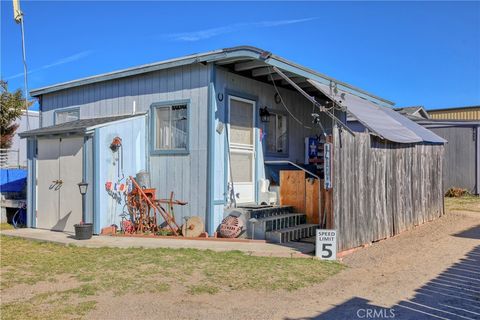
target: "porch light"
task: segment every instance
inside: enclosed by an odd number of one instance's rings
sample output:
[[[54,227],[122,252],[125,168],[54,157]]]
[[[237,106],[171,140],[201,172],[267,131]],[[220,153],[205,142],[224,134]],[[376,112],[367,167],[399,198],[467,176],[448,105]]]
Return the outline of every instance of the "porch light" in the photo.
[[[81,195],[84,196],[87,192],[88,187],[88,183],[83,181],[79,183],[78,184],[79,190]]]
[[[270,114],[270,113],[267,108],[267,106],[263,107],[265,108],[260,108],[259,113],[261,122],[265,123],[269,122]]]

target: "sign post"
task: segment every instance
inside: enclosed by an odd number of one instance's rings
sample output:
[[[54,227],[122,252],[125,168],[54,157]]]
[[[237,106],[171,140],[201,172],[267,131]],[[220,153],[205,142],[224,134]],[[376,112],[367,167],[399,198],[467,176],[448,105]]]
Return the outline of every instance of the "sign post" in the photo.
[[[325,143],[324,146],[324,187],[327,191],[328,190],[332,187],[332,183],[331,160],[332,144],[330,143]]]
[[[336,260],[337,242],[337,231],[332,229],[316,229],[316,257],[322,260]]]

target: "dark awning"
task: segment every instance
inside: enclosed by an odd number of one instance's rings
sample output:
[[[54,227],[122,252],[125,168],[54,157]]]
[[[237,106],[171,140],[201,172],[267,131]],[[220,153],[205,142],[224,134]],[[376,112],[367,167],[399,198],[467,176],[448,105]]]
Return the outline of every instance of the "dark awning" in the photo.
[[[20,138],[24,138],[42,136],[54,135],[73,134],[83,134],[94,127],[116,121],[120,120],[139,116],[143,116],[143,114],[139,114],[133,115],[123,115],[119,116],[107,117],[84,119],[67,122],[60,124],[36,129],[19,133]]]

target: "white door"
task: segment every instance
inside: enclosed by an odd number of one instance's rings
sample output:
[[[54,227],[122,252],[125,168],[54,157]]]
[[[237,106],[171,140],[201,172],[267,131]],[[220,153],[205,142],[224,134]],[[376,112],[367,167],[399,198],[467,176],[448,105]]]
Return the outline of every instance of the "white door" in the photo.
[[[76,137],[72,138],[52,139],[38,139],[38,145],[37,168],[37,220],[36,224],[37,228],[48,229],[59,231],[74,231],[73,225],[79,223],[82,218],[81,196],[78,189],[78,182],[82,181],[83,149],[83,137]]]
[[[59,172],[60,178],[62,182],[60,190],[59,213],[59,219],[54,227],[55,230],[66,231],[74,231],[73,225],[81,222],[82,218],[82,198],[79,190],[78,183],[82,181],[83,169],[83,149],[84,137],[73,137],[71,138],[62,138],[60,144]]]
[[[36,195],[37,201],[37,216],[36,227],[43,229],[51,229],[58,220],[59,212],[60,187],[58,182],[59,176],[59,168],[58,164],[60,152],[60,148],[59,139],[39,139],[37,145],[38,150],[37,161],[37,191]]]
[[[255,202],[255,132],[255,102],[253,101],[232,96],[229,96],[229,121],[228,121],[230,157],[229,166],[230,171],[228,176],[229,182],[233,183],[233,190],[236,196],[236,203],[251,203]]]

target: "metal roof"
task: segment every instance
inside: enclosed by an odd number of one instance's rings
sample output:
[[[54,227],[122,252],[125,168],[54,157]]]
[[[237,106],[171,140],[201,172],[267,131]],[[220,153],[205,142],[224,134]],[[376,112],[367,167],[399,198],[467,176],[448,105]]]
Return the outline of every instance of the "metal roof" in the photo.
[[[37,136],[60,135],[63,134],[84,134],[88,131],[96,127],[108,124],[117,121],[121,120],[140,116],[144,116],[144,114],[134,114],[136,115],[129,114],[131,115],[126,115],[107,117],[84,119],[67,122],[60,124],[41,128],[23,132],[18,135],[22,138]]]
[[[36,97],[49,93],[84,85],[126,77],[195,63],[207,63],[211,62],[220,63],[250,60],[255,60],[260,61],[266,65],[275,66],[285,71],[300,76],[313,79],[322,83],[327,84],[333,82],[337,84],[339,88],[351,93],[384,105],[394,105],[394,103],[363,90],[310,69],[258,48],[250,46],[238,46],[236,47],[228,48],[190,55],[125,69],[79,79],[44,87],[31,90],[31,96]]]
[[[381,106],[341,90],[332,91],[332,87],[319,83],[313,80],[309,80],[317,89],[329,97],[332,101],[336,101],[336,104],[346,108],[359,122],[373,133],[383,139],[399,143],[417,143],[421,142],[442,144],[446,142],[444,139],[390,108]]]

